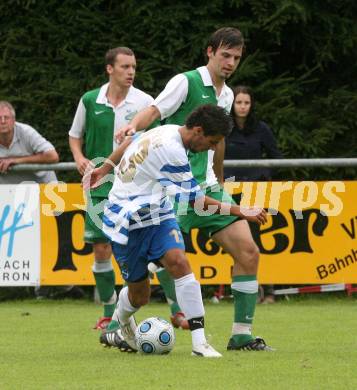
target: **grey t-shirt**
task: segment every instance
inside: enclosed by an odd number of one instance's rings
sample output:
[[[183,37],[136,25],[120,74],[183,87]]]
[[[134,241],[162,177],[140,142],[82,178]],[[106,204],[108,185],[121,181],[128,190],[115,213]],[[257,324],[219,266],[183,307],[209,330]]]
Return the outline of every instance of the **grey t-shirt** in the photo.
[[[0,158],[26,156],[49,151],[55,149],[53,145],[42,136],[31,126],[19,122],[15,122],[14,135],[11,145],[7,148],[0,144]],[[57,179],[54,171],[31,171],[15,172],[9,171],[5,174],[0,174],[0,184],[18,184],[24,181],[32,181],[38,183],[43,183],[56,182]]]

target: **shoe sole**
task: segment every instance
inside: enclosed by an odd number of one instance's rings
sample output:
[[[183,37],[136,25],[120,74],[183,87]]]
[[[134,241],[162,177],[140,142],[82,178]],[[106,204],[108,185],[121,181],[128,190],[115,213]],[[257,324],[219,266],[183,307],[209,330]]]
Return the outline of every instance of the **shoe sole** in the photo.
[[[205,356],[205,355],[199,352],[193,351],[192,350],[191,356],[194,356],[206,358],[219,358],[223,356],[221,355],[209,356]]]
[[[269,347],[268,347],[264,349],[250,349],[242,347],[227,347],[227,351],[234,351],[251,352],[275,352],[276,350],[276,349]]]
[[[104,342],[100,342],[101,345],[105,348],[114,348],[118,349],[122,352],[132,353],[136,353],[138,351],[133,349],[128,345],[126,346],[120,346],[107,344]],[[123,342],[127,343],[124,341],[123,341]]]

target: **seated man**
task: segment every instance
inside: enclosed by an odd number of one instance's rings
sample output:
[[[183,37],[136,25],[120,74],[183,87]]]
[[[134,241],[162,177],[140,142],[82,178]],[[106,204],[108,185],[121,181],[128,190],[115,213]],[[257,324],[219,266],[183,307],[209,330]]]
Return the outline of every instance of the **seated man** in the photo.
[[[54,171],[34,171],[18,172],[8,171],[9,167],[15,164],[34,163],[55,163],[60,160],[54,146],[43,137],[32,127],[24,123],[16,122],[15,117],[15,111],[12,105],[6,101],[0,101],[0,184],[18,184],[24,181],[30,181],[38,183],[45,183],[57,181]]]
[[[199,107],[189,115],[184,126],[167,125],[156,128],[142,135],[129,146],[115,171],[114,183],[109,195],[109,202],[105,209],[103,221],[103,230],[111,240],[113,251],[127,285],[121,290],[116,309],[112,319],[121,329],[103,333],[100,340],[103,344],[121,347],[121,335],[132,350],[136,351],[135,336],[136,323],[133,315],[142,306],[148,303],[150,294],[148,263],[152,262],[163,265],[173,278],[178,302],[188,321],[192,339],[192,354],[196,356],[211,357],[221,357],[220,353],[207,343],[204,331],[204,310],[200,286],[193,273],[185,254],[183,238],[176,220],[173,206],[167,195],[174,196],[179,204],[178,214],[187,212],[188,202],[193,206],[197,215],[204,215],[218,213],[240,217],[260,224],[266,222],[266,211],[259,208],[243,210],[237,205],[225,204],[204,195],[192,174],[187,155],[188,151],[196,153],[215,148],[220,141],[231,132],[232,121],[224,109],[213,105],[204,105]],[[118,161],[126,145],[122,144],[109,158],[105,164],[90,173],[90,184],[93,189]]]
[[[58,162],[59,158],[54,146],[43,137],[32,127],[23,123],[17,122],[15,118],[15,109],[8,101],[0,101],[0,184],[19,184],[23,182],[48,183],[57,181],[56,175],[54,171],[13,171],[8,168],[15,164],[36,163],[54,163]],[[38,299],[48,296],[51,289],[47,286],[35,286],[35,294]]]

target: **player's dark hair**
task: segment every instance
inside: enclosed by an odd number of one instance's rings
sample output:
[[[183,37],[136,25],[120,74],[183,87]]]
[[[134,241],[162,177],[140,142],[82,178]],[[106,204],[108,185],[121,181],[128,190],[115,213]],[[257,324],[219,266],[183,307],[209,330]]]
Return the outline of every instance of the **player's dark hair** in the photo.
[[[244,39],[242,33],[237,28],[229,27],[223,27],[214,32],[210,37],[205,48],[212,47],[213,53],[216,53],[217,49],[221,47],[233,48],[234,47],[244,47]]]
[[[255,101],[253,92],[251,88],[247,86],[241,85],[239,85],[233,89],[234,97],[234,102],[236,97],[239,93],[241,93],[246,94],[250,96],[251,104],[250,109],[245,121],[243,129],[237,126],[236,126],[238,130],[244,133],[244,134],[248,134],[254,132],[257,126],[258,122],[255,111]],[[231,114],[234,119],[236,119],[235,108],[235,104],[233,103],[231,111]]]
[[[126,55],[133,56],[135,55],[133,51],[130,48],[126,47],[117,47],[108,50],[105,55],[105,63],[106,67],[108,65],[114,66],[114,64],[116,60],[117,55],[122,54]]]
[[[205,136],[211,136],[220,135],[227,136],[232,132],[233,122],[231,116],[221,107],[211,104],[205,104],[207,105],[202,105],[195,109],[187,118],[185,124],[187,128],[191,129],[196,126],[202,127]]]

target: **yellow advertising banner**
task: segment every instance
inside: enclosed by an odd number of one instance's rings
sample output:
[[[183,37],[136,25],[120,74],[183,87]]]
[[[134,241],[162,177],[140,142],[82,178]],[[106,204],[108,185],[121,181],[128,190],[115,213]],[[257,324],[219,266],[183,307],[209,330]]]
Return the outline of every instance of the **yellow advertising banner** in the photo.
[[[80,285],[93,285],[95,284],[92,272],[93,258],[92,246],[83,241],[84,227],[85,205],[82,188],[79,184],[75,184],[57,183],[59,184],[42,185],[40,190],[41,218],[41,241],[42,245],[41,272],[40,277],[41,285],[67,285],[71,284]],[[115,264],[116,279],[118,284],[122,284],[123,282],[117,265]],[[113,258],[113,264],[116,262]]]
[[[251,224],[252,233],[261,253],[258,277],[260,284],[293,284],[357,283],[357,181],[303,182],[289,182],[227,183],[225,188],[238,200],[242,195],[241,204],[263,206],[269,210],[268,223],[262,226]],[[85,207],[82,190],[79,184],[58,183],[53,185],[41,185],[40,197],[41,207],[41,285],[64,285],[68,284],[93,285],[94,281],[91,270],[93,259],[92,247],[83,241]],[[193,230],[190,235],[185,236],[186,252],[195,275],[202,284],[230,284],[233,260],[222,249],[198,230]],[[123,283],[118,267],[113,259],[118,285]]]

